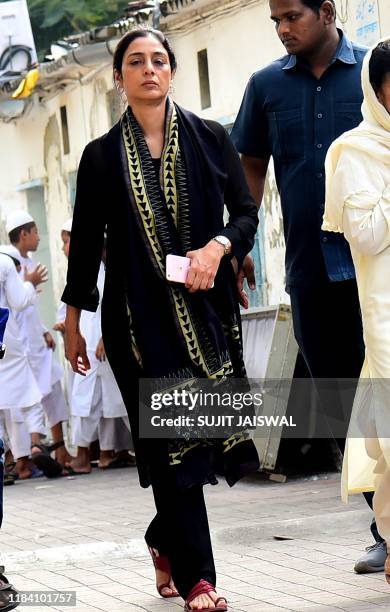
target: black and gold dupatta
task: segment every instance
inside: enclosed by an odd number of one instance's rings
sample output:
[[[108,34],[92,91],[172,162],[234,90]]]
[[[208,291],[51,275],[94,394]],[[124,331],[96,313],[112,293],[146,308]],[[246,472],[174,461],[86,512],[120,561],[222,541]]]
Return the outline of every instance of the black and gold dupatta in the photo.
[[[214,134],[204,122],[169,101],[167,106],[165,140],[158,173],[156,162],[152,159],[141,129],[129,107],[123,117],[121,151],[122,168],[139,244],[139,258],[127,280],[127,300],[133,351],[140,365],[144,377],[160,380],[206,378],[245,377],[235,276],[230,262],[227,258],[223,259],[212,290],[191,294],[181,285],[168,282],[165,277],[166,254],[184,255],[190,250],[200,248],[223,229],[224,189],[226,178],[220,146]],[[191,474],[191,458],[195,458],[198,466],[202,464],[201,455],[203,446],[208,445],[207,454],[211,456],[214,452],[211,447],[218,447],[224,456],[227,478],[231,485],[241,476],[240,463],[249,471],[258,467],[256,451],[245,435],[237,435],[229,440],[189,443],[184,440],[170,441],[170,463],[175,466],[187,466],[180,478],[184,485],[198,479]],[[206,460],[202,480],[213,481],[209,464]]]

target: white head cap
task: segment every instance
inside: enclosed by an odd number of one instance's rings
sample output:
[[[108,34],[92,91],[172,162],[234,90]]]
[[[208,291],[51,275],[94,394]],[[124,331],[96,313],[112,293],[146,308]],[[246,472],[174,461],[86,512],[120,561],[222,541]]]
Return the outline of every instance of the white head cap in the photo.
[[[14,211],[10,213],[7,217],[6,222],[6,230],[8,234],[13,230],[19,227],[28,223],[34,222],[33,218],[28,212],[21,210],[17,210],[19,211]]]
[[[72,218],[70,218],[62,225],[61,230],[66,232],[71,233],[72,225]]]

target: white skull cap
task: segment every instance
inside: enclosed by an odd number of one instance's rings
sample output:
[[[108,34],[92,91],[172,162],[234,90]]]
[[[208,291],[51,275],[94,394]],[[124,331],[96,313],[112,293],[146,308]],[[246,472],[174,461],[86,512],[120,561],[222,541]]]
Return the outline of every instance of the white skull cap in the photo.
[[[13,230],[28,223],[34,222],[33,218],[27,211],[21,210],[17,210],[19,211],[14,211],[10,213],[7,217],[6,222],[6,230],[8,234]]]
[[[71,233],[72,225],[72,218],[70,218],[62,225],[61,230],[66,232]]]

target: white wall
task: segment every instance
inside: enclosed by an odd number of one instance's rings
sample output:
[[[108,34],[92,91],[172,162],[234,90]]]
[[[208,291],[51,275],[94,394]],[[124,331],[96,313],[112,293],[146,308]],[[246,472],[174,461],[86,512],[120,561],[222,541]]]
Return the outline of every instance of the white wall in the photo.
[[[66,262],[61,249],[60,227],[71,215],[71,209],[69,185],[69,174],[76,171],[82,151],[87,142],[109,130],[109,114],[106,99],[106,92],[112,88],[111,67],[102,67],[90,82],[76,83],[73,89],[59,95],[44,103],[40,104],[36,98],[32,107],[25,116],[8,124],[0,122],[0,242],[8,242],[5,230],[5,220],[9,211],[20,208],[27,209],[26,187],[40,180],[44,186],[44,197],[49,234],[51,258],[51,269],[54,292],[54,299],[57,304],[65,284]],[[64,156],[61,129],[60,106],[66,106],[69,130],[70,152]],[[54,312],[47,312],[45,317],[50,324],[53,320]],[[39,250],[34,258],[39,261]],[[44,287],[43,292],[49,289]]]

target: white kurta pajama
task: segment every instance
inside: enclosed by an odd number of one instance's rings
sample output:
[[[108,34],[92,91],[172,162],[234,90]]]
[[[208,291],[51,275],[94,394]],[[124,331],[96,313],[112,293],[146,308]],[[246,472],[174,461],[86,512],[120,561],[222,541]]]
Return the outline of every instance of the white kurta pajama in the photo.
[[[68,362],[66,362],[65,367],[65,387],[67,395],[68,401],[70,403],[71,396],[72,392],[72,388],[75,375],[73,371]],[[64,323],[66,316],[66,304],[61,301],[56,313],[56,323]],[[58,331],[58,336],[61,342],[64,342],[63,334]]]
[[[28,282],[23,283],[19,277],[13,261],[6,255],[0,254],[0,306],[9,308],[10,314],[5,333],[4,339],[7,349],[4,359],[0,361],[0,432],[7,430],[13,455],[16,459],[30,454],[31,440],[29,433],[39,433],[44,436],[46,431],[43,421],[43,412],[39,403],[41,399],[41,393],[36,381],[29,363],[25,344],[16,320],[17,313],[28,307],[35,302],[36,292],[32,284]]]
[[[73,380],[71,400],[73,442],[76,446],[85,447],[98,438],[101,450],[121,450],[131,447],[130,428],[126,409],[120,392],[109,364],[107,360],[100,362],[96,356],[96,349],[102,336],[101,325],[101,302],[104,286],[105,272],[103,263],[101,263],[97,283],[99,294],[99,305],[96,312],[82,311],[80,319],[80,330],[86,341],[87,352],[91,367],[86,376],[76,375]],[[127,445],[123,440],[120,442],[115,432],[118,425],[115,420],[120,418],[122,427],[127,433]]]
[[[43,336],[48,331],[40,319],[37,302],[26,309],[17,316],[17,320],[28,347],[28,358],[43,398],[42,405],[47,417],[49,428],[68,419],[68,410],[61,385],[63,370],[53,354],[53,350],[48,348]],[[24,267],[30,272],[35,269],[36,263],[29,257],[23,257],[14,245],[7,245],[7,252],[18,259],[22,264],[21,277],[24,273]]]
[[[343,232],[349,242],[355,267],[362,313],[366,355],[354,403],[344,459],[342,479],[343,496],[345,500],[351,492],[374,491],[374,512],[379,532],[390,547],[390,274],[390,115],[377,99],[369,80],[369,62],[372,51],[367,55],[363,65],[362,79],[364,95],[363,112],[364,121],[359,127],[345,134],[333,144],[329,151],[326,163],[327,181],[327,194],[323,230]]]

